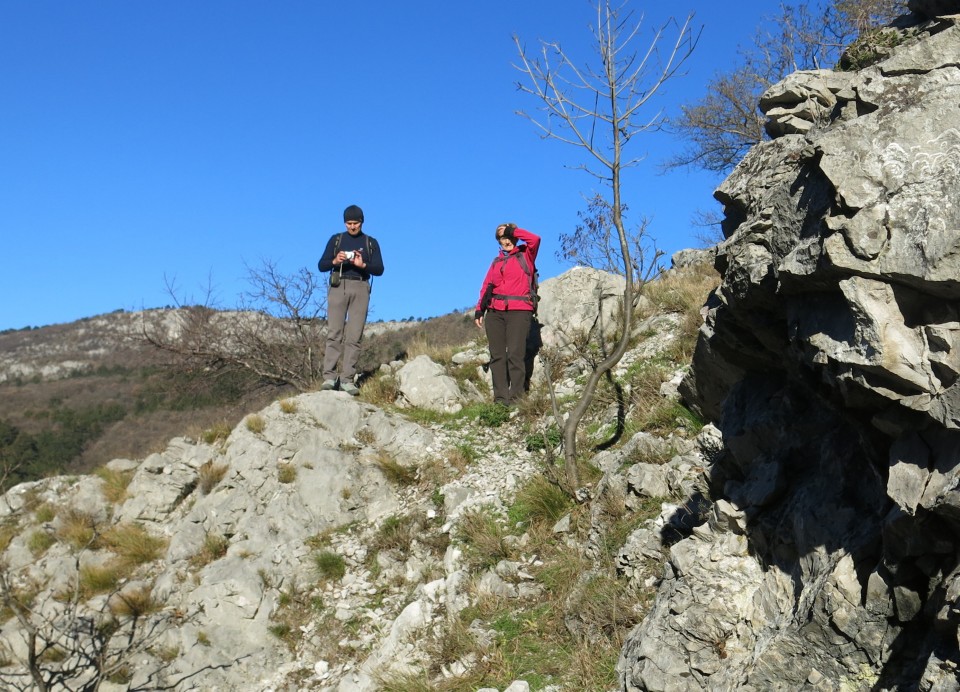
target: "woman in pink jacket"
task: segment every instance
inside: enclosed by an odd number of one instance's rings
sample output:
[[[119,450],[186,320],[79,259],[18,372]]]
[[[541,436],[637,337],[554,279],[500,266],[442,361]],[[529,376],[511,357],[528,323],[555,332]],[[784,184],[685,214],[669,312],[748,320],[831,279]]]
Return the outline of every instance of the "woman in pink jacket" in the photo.
[[[526,344],[536,305],[535,274],[535,261],[540,243],[540,237],[511,223],[497,226],[496,237],[501,247],[500,255],[492,262],[483,282],[475,314],[475,322],[479,328],[485,328],[490,354],[490,369],[492,377],[495,403],[513,406],[524,392],[526,368],[525,360]]]

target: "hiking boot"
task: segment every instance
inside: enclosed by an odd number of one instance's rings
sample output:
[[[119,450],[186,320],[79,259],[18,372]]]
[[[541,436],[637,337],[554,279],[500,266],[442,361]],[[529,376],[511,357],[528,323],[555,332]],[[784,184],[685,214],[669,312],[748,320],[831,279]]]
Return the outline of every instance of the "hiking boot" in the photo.
[[[323,391],[328,391],[336,389],[336,380],[327,380],[322,383],[320,390]]]
[[[352,396],[358,396],[360,392],[359,388],[350,382],[346,382],[341,384],[341,391],[345,392]]]

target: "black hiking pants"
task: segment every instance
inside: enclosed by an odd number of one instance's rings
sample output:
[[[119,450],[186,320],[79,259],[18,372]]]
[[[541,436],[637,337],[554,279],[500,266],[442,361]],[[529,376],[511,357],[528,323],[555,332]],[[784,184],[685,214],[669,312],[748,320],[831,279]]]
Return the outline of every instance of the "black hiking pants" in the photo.
[[[510,405],[516,403],[525,391],[526,373],[526,343],[532,320],[532,310],[487,310],[483,321],[490,351],[490,370],[493,382],[494,402]]]

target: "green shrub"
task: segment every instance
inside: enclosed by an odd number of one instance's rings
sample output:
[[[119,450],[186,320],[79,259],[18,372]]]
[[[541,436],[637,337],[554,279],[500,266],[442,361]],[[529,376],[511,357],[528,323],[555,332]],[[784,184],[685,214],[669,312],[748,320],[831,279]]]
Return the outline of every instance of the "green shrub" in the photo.
[[[6,468],[10,470],[0,491],[4,491],[19,483],[36,480],[45,476],[60,473],[73,461],[78,458],[89,444],[100,437],[109,425],[126,417],[126,410],[120,404],[102,404],[82,409],[65,408],[61,401],[55,399],[50,401],[50,408],[44,410],[35,417],[46,421],[46,427],[34,434],[28,433],[5,421],[0,420],[0,456],[4,459]]]
[[[527,483],[517,494],[513,503],[508,512],[508,517],[515,523],[541,522],[554,524],[574,507],[573,501],[568,494],[542,476],[538,475],[532,477]]]
[[[44,530],[33,531],[28,540],[28,548],[34,556],[38,556],[42,554],[56,542],[56,537]]]
[[[318,572],[321,577],[326,580],[333,581],[341,579],[346,573],[346,564],[344,558],[335,552],[329,551],[320,551],[314,555],[314,561]]]
[[[888,28],[871,28],[863,31],[860,35],[844,52],[838,64],[840,71],[855,71],[863,69],[878,62],[888,56],[891,49],[900,44],[904,38],[899,30]]]
[[[562,432],[554,425],[543,431],[526,436],[526,449],[529,451],[542,451],[548,448],[553,449],[557,447],[562,441]]]
[[[509,420],[510,416],[510,408],[502,404],[496,403],[484,404],[480,406],[477,415],[479,422],[488,427],[498,427]]]

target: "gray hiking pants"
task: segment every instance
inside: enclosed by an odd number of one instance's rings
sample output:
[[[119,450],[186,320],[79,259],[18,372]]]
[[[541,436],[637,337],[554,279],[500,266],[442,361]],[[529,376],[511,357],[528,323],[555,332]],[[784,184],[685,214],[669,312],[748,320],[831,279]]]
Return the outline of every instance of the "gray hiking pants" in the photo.
[[[365,281],[343,279],[338,287],[329,287],[327,306],[327,336],[323,367],[323,380],[353,381],[360,352],[360,345],[367,316],[370,296],[370,283]],[[342,361],[339,371],[336,366]]]

